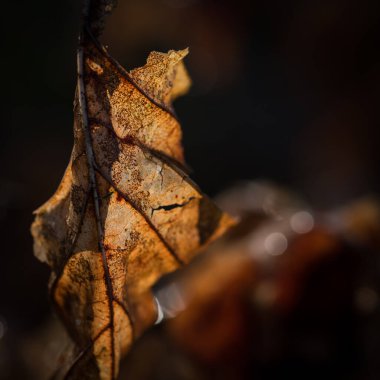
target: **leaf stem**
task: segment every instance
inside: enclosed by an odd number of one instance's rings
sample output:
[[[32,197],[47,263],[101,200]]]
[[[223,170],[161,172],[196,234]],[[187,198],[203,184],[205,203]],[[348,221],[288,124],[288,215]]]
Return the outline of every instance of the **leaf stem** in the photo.
[[[82,125],[84,136],[86,153],[88,165],[90,187],[92,191],[97,229],[99,250],[101,254],[106,288],[109,307],[109,312],[111,335],[111,356],[112,360],[111,377],[113,380],[115,377],[115,370],[114,335],[113,331],[114,327],[114,311],[113,307],[114,295],[113,288],[104,243],[104,230],[101,222],[100,205],[101,204],[95,170],[95,161],[91,137],[87,112],[87,104],[84,81],[84,64],[83,37],[81,34],[77,56],[77,86],[79,106],[82,120]]]
[[[82,19],[83,17],[82,29],[82,33],[86,27],[87,28],[90,29],[93,35],[97,38],[99,38],[104,28],[105,24],[105,19],[107,15],[111,13],[116,6],[118,0],[83,0]]]

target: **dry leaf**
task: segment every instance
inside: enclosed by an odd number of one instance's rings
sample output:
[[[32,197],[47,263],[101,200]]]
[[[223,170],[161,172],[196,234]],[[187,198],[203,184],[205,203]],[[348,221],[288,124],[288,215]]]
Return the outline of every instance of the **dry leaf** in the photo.
[[[232,223],[231,219],[220,211],[194,184],[185,173],[180,126],[172,108],[173,99],[187,90],[190,82],[182,61],[188,50],[171,51],[166,54],[155,52],[151,53],[145,66],[127,73],[106,51],[88,31],[82,41],[78,56],[78,87],[75,101],[74,146],[70,162],[58,190],[49,201],[37,210],[32,230],[35,241],[35,254],[40,260],[48,263],[52,270],[51,294],[57,310],[75,342],[78,356],[64,378],[71,379],[116,379],[120,357],[128,351],[133,341],[155,319],[153,303],[148,305],[145,298],[151,287],[159,277],[189,262],[199,249],[222,234]]]

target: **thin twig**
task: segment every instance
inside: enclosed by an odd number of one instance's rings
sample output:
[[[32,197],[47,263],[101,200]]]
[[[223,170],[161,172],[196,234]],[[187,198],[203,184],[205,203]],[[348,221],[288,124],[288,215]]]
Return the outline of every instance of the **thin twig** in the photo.
[[[105,20],[106,16],[110,14],[117,4],[117,0],[83,0],[83,8],[82,12],[83,22],[83,28],[88,27],[96,38],[99,38],[104,28],[105,24]]]

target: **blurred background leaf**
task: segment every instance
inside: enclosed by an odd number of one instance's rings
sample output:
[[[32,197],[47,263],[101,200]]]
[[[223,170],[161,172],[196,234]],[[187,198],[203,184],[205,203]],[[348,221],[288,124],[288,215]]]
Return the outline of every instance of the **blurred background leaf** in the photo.
[[[380,84],[380,3],[375,0],[282,0],[234,0],[119,0],[119,6],[108,20],[103,40],[115,57],[129,69],[143,63],[149,51],[191,47],[187,63],[194,84],[190,95],[177,101],[176,108],[184,129],[184,143],[187,160],[194,171],[193,177],[207,194],[213,195],[239,179],[266,178],[292,188],[317,208],[326,209],[337,206],[361,195],[379,192],[379,119],[378,104]],[[81,3],[75,0],[57,2],[20,0],[5,3],[2,13],[3,37],[3,86],[5,99],[0,146],[0,219],[4,245],[0,269],[0,379],[34,378],[19,349],[24,341],[46,323],[51,314],[47,294],[48,269],[36,261],[32,254],[32,240],[29,233],[33,210],[53,193],[63,173],[72,145],[72,101],[75,85],[75,56]]]

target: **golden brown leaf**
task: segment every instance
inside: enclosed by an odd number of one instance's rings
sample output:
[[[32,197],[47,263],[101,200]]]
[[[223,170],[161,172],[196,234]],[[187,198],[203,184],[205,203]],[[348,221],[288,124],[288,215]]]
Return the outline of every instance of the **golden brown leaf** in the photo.
[[[58,190],[49,201],[37,210],[32,230],[35,241],[35,254],[40,260],[48,263],[52,270],[51,294],[57,310],[75,342],[78,356],[64,378],[73,379],[113,379],[117,376],[119,359],[128,351],[135,337],[155,319],[153,304],[146,304],[149,290],[159,277],[190,261],[199,249],[222,234],[232,223],[231,219],[220,211],[193,183],[183,170],[184,162],[181,140],[181,130],[172,108],[172,100],[187,90],[190,82],[182,61],[188,50],[166,53],[151,53],[145,66],[128,73],[115,61],[88,31],[82,40],[78,55],[78,84],[75,102],[74,146],[70,162]]]

